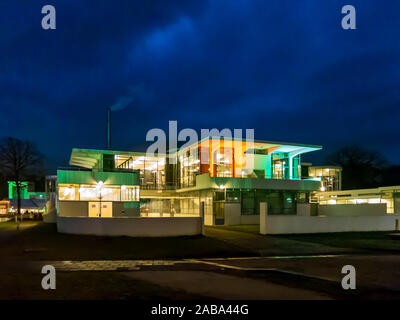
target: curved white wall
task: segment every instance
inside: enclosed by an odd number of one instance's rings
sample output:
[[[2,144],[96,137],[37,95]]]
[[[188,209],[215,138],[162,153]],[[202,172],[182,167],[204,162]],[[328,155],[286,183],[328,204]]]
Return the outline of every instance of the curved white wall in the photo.
[[[126,217],[100,218],[76,217],[65,217],[57,216],[57,229],[60,233],[92,235],[111,236],[151,237],[185,236],[190,235],[198,235],[202,233],[202,219],[199,217],[156,217],[152,218]]]

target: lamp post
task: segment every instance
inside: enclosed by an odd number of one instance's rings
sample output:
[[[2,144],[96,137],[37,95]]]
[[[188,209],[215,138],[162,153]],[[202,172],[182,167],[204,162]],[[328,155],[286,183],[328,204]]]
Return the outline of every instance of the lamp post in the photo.
[[[220,185],[219,188],[224,190],[224,201],[226,201],[226,186],[224,185]]]
[[[99,181],[96,186],[99,191],[99,198],[100,202],[99,207],[99,217],[101,217],[101,209],[102,193],[102,187],[104,183],[103,181]]]

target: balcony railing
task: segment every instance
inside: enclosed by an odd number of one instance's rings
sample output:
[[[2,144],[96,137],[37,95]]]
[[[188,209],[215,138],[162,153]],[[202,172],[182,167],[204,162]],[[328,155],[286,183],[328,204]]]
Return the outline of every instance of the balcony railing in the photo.
[[[311,177],[307,176],[305,177],[301,177],[301,180],[305,180],[316,181],[321,181],[321,178],[319,177]]]
[[[59,171],[92,171],[91,169],[80,167],[58,167],[57,170],[57,171],[61,170]]]
[[[103,169],[102,172],[115,172],[130,173],[139,172],[139,170],[138,169],[122,168],[114,168],[112,169]],[[58,167],[57,170],[68,171],[93,171],[93,169],[86,168],[80,167]]]
[[[179,188],[177,186],[169,185],[165,185],[145,184],[141,184],[140,187],[140,189],[145,190],[175,190]]]

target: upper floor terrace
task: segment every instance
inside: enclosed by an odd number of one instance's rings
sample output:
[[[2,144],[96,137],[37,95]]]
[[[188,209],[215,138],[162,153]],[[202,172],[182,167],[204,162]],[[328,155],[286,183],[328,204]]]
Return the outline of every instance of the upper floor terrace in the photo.
[[[113,171],[140,170],[140,185],[142,189],[177,189],[194,187],[196,183],[196,177],[207,173],[212,178],[237,178],[287,180],[299,180],[311,178],[301,176],[301,155],[305,153],[320,150],[320,146],[262,141],[252,141],[209,137],[189,146],[175,150],[170,151],[166,154],[149,154],[138,152],[80,149],[73,149],[70,160],[71,165],[87,168],[91,170],[100,172]]]

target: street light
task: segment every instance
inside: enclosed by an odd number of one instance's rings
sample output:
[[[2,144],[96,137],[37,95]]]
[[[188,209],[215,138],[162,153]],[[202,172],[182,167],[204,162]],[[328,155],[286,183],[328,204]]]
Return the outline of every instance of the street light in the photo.
[[[103,181],[98,181],[96,185],[96,187],[99,191],[100,206],[99,209],[99,217],[101,217],[101,208],[102,192],[102,187],[104,183]]]
[[[226,186],[224,185],[220,185],[219,188],[220,189],[224,190],[224,199],[226,202]]]

